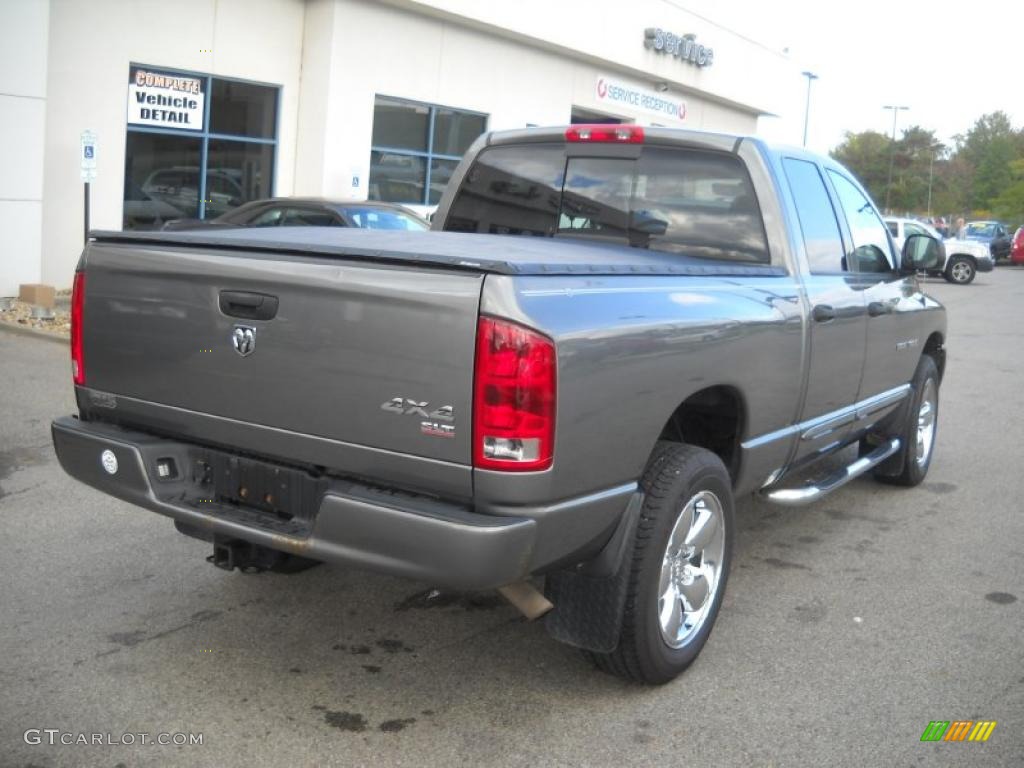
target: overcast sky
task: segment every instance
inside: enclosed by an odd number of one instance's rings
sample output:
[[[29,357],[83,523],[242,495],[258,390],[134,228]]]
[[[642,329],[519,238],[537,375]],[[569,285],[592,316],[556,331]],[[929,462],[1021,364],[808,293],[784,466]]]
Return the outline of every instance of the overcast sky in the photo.
[[[1024,75],[1024,6],[1017,0],[976,0],[955,4],[945,0],[924,3],[917,0],[860,0],[856,2],[736,0],[667,0],[674,4],[725,26],[778,51],[788,48],[798,82],[796,90],[782,86],[792,106],[778,119],[761,119],[761,133],[772,140],[795,144],[802,142],[806,79],[798,74],[805,69],[820,75],[811,88],[809,148],[824,152],[842,141],[844,131],[876,130],[890,135],[893,112],[882,109],[885,104],[911,107],[898,115],[898,130],[916,124],[935,130],[940,140],[951,144],[952,135],[965,132],[981,114],[1001,109],[1008,113],[1015,127],[1020,128],[1024,118],[1020,85]]]

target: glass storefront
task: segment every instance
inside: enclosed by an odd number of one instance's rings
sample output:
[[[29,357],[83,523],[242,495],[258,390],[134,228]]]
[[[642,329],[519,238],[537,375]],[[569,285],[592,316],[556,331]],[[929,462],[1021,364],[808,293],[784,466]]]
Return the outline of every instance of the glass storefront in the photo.
[[[272,196],[277,137],[278,87],[135,65],[130,68],[123,216],[123,229],[158,229],[168,220],[186,218],[213,219],[248,201]]]
[[[462,156],[475,139],[486,130],[487,115],[379,96],[375,99],[369,183],[369,199],[411,204],[436,205],[450,177]]]

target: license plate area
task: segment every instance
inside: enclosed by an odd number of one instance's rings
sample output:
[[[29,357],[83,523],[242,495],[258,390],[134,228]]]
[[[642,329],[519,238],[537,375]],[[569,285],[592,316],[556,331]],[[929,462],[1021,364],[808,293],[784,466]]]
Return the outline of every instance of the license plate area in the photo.
[[[191,478],[193,486],[212,511],[216,508],[230,507],[256,514],[249,517],[269,528],[300,526],[304,528],[311,524],[327,486],[326,479],[295,468],[207,449],[193,449],[190,453]]]

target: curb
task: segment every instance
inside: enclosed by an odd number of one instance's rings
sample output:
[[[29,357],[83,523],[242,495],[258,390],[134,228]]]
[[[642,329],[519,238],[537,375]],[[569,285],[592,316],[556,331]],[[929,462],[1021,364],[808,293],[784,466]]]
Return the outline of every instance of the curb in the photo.
[[[49,332],[37,329],[4,322],[0,322],[0,331],[6,331],[12,334],[32,337],[58,343],[64,346],[69,345],[70,339]]]

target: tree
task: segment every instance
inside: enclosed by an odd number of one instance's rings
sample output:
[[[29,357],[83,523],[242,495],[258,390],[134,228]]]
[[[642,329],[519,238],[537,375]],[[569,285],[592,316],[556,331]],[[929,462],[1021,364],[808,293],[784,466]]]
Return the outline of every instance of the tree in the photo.
[[[957,145],[955,156],[964,160],[973,170],[964,208],[970,210],[988,208],[993,200],[1013,181],[1009,163],[1024,153],[1024,135],[1014,130],[1007,115],[1002,110],[981,116],[966,134],[954,137]]]
[[[888,173],[889,151],[892,139],[876,131],[865,131],[860,133],[846,132],[844,141],[831,152],[831,156],[851,170],[868,190],[875,200],[884,199]]]
[[[890,197],[892,209],[903,211],[924,211],[928,208],[929,194],[929,185],[934,186],[934,176],[935,164],[942,157],[945,147],[937,138],[934,132],[915,125],[907,128],[895,145],[893,188]]]
[[[930,178],[934,181],[935,174],[941,174],[942,159],[945,147],[936,137],[934,132],[918,126],[912,126],[904,130],[900,138],[894,144],[889,137],[874,131],[856,133],[846,132],[844,141],[831,153],[833,158],[847,166],[861,181],[877,202],[885,200],[889,178],[890,154],[893,164],[892,187],[889,196],[891,209],[898,211],[926,211]]]
[[[940,215],[947,215],[954,212],[962,212],[968,210],[968,199],[973,180],[974,168],[963,158],[956,156],[936,164],[933,189],[932,210]]]
[[[1024,223],[1024,158],[1018,158],[1009,164],[1010,183],[992,200],[992,209],[997,218],[1009,222],[1013,225],[1018,225]]]
[[[917,125],[907,127],[895,143],[888,137],[875,131],[847,132],[842,143],[831,152],[832,157],[847,166],[861,181],[876,201],[884,201],[888,195],[893,212],[924,214],[929,210],[929,185],[931,189],[931,211],[939,215],[972,215],[987,218],[992,215],[1014,221],[1024,220],[1024,130],[1015,130],[1006,114],[998,111],[979,117],[967,133],[955,137],[952,152],[937,139],[934,132]],[[893,169],[891,190],[888,186],[890,158]]]

